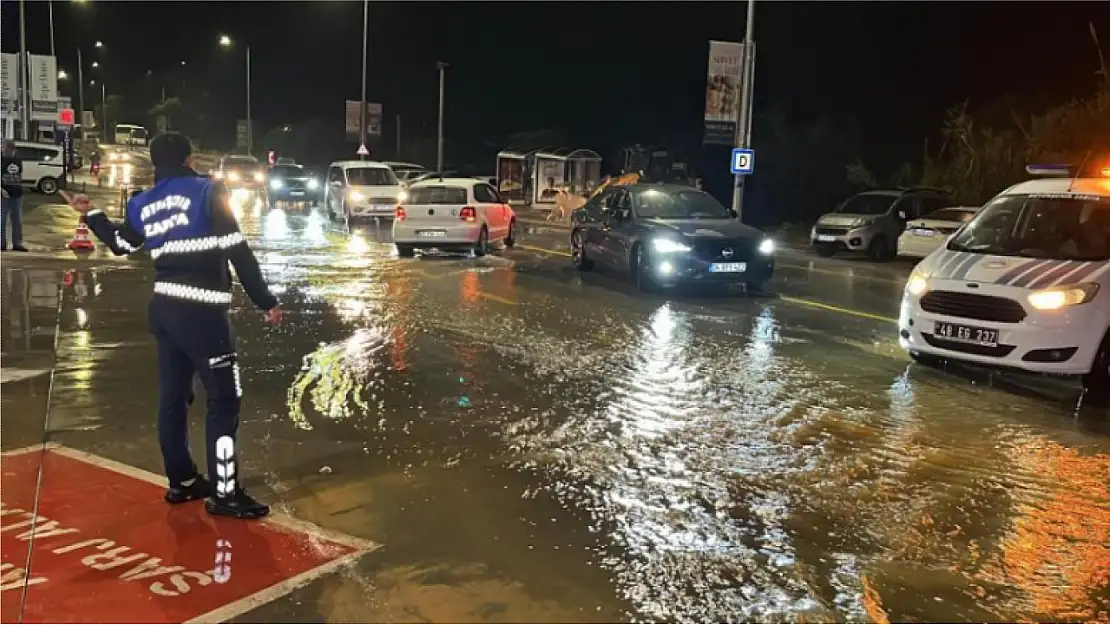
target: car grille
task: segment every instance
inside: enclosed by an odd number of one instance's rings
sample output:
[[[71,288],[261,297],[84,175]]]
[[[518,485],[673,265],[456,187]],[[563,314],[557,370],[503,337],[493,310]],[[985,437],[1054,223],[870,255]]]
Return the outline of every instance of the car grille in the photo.
[[[826,235],[841,236],[847,234],[849,228],[837,227],[828,227],[820,226],[815,228],[817,234],[822,235]]]
[[[282,179],[282,189],[290,191],[301,191],[305,190],[306,184],[304,180],[292,179]]]
[[[1007,298],[977,294],[939,290],[930,292],[923,296],[920,303],[922,309],[931,313],[963,318],[1004,323],[1019,323],[1026,317],[1026,310],[1017,302]]]
[[[1003,357],[1007,356],[1017,347],[1013,345],[1006,345],[988,346],[971,344],[948,340],[938,336],[929,334],[922,334],[923,338],[931,346],[952,351],[982,356],[995,357]]]
[[[376,197],[371,197],[366,200],[366,204],[383,205],[394,205],[398,203],[396,196],[380,196]]]
[[[748,261],[752,256],[752,244],[746,241],[729,241],[707,241],[695,243],[693,252],[696,257],[704,261],[717,262]],[[732,249],[732,254],[726,258],[723,252],[727,249]]]

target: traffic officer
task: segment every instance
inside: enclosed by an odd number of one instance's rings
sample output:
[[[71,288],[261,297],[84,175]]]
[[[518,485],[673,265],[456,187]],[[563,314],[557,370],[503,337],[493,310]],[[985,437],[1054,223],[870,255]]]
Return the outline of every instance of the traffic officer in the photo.
[[[90,228],[117,256],[144,249],[149,252],[155,267],[154,293],[148,308],[149,327],[157,342],[160,391],[158,425],[160,444],[169,486],[164,498],[172,504],[205,498],[209,514],[252,519],[267,515],[270,507],[249,496],[242,487],[236,437],[242,392],[234,336],[228,314],[232,296],[229,260],[250,298],[275,325],[281,321],[281,309],[271,292],[229,206],[228,189],[191,169],[191,142],[182,134],[165,132],[150,142],[150,155],[155,171],[155,185],[129,200],[123,223],[115,224],[84,195],[65,196],[72,207],[86,216]],[[194,375],[199,378],[207,394],[206,442],[208,479],[199,473],[189,451],[187,415]]]

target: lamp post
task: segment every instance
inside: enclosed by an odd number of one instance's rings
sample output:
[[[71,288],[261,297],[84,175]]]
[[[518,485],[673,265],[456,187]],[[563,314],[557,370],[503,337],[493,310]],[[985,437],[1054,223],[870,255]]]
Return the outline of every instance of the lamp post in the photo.
[[[25,0],[19,0],[19,18],[21,53],[18,65],[20,69],[20,78],[19,83],[22,88],[20,107],[21,135],[23,140],[29,140],[30,100],[29,84],[30,75],[27,51],[25,20]]]
[[[445,85],[445,70],[449,65],[444,62],[437,62],[437,67],[439,71],[439,95],[438,118],[437,149],[437,172],[442,174],[444,165],[444,111],[445,99],[444,95]]]
[[[252,153],[253,144],[251,110],[251,98],[250,61],[251,58],[250,47],[248,44],[245,48],[245,54],[246,62],[245,66],[246,90],[246,144],[248,154]],[[219,39],[219,45],[226,48],[230,48],[233,44],[229,35],[221,35]],[[185,65],[184,60],[181,65]]]
[[[747,17],[745,27],[746,31],[744,42],[744,68],[742,77],[740,110],[735,133],[735,147],[742,148],[750,148],[751,136],[752,112],[754,97],[754,71],[755,65],[754,20],[755,0],[747,0]],[[734,178],[734,187],[732,201],[732,209],[742,218],[744,183],[744,176],[737,174]]]

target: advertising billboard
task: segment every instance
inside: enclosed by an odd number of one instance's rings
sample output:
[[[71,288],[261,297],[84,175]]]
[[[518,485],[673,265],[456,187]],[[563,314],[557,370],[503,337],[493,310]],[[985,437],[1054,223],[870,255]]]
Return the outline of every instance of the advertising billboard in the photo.
[[[710,46],[706,90],[704,119],[705,123],[704,143],[715,145],[733,145],[735,140],[736,126],[740,111],[740,96],[742,84],[742,73],[744,65],[744,47],[741,43],[710,41]]]

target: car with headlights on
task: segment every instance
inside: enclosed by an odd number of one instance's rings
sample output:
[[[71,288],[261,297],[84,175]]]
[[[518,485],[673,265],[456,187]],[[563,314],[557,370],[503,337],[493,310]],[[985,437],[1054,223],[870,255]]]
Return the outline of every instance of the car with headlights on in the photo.
[[[572,213],[570,240],[574,267],[584,271],[600,265],[627,272],[639,288],[646,290],[683,284],[743,284],[748,291],[758,292],[773,275],[775,242],[758,229],[743,224],[734,213],[705,192],[683,185],[637,183],[607,188]]]
[[[399,256],[410,257],[418,250],[469,250],[476,256],[485,256],[490,250],[493,243],[500,241],[508,248],[516,244],[517,231],[515,211],[487,181],[471,178],[434,178],[415,183],[409,188],[407,198],[396,206],[392,234]]]
[[[896,256],[898,239],[905,229],[905,223],[945,207],[955,205],[946,191],[929,187],[871,189],[851,196],[833,211],[820,217],[811,230],[811,244],[818,255],[827,257],[839,252],[865,252],[870,259],[877,261],[892,259]]]
[[[280,204],[299,207],[312,206],[318,203],[322,196],[322,185],[317,177],[300,165],[279,164],[269,168],[267,175],[267,181],[269,204],[272,209]]]
[[[257,201],[267,204],[266,170],[262,162],[250,155],[229,155],[221,157],[212,173],[213,178],[224,183],[231,194],[232,200],[242,203]]]
[[[905,229],[898,240],[897,250],[898,256],[909,258],[924,258],[944,244],[948,237],[955,233],[973,218],[979,208],[964,206],[953,206],[932,212],[919,219],[908,222]]]
[[[942,246],[917,264],[905,286],[900,309],[899,342],[914,360],[930,364],[951,360],[1010,370],[1082,377],[1086,388],[1105,399],[1110,393],[1110,168],[1104,169],[1106,177],[1077,177],[1064,166],[1030,166],[1029,173],[1050,177],[1031,180],[1010,187],[983,206],[970,221]]]
[[[331,218],[353,223],[359,220],[393,218],[397,204],[405,199],[405,189],[390,167],[384,163],[371,161],[346,160],[333,162],[328,167],[324,192],[324,210]]]

